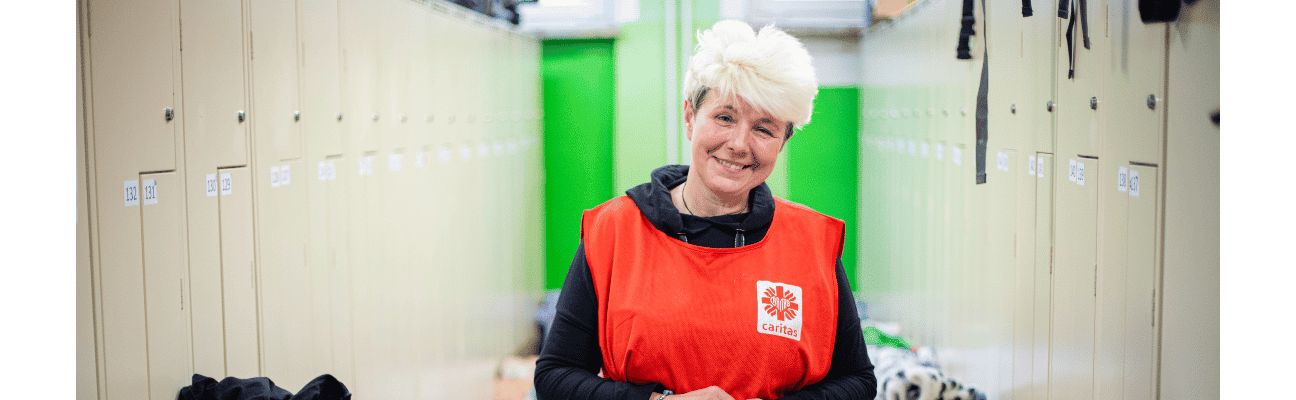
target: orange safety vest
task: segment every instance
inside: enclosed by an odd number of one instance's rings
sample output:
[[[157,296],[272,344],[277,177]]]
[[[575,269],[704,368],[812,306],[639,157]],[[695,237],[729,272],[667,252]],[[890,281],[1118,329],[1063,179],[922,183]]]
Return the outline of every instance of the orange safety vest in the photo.
[[[714,385],[738,399],[773,399],[822,380],[830,367],[836,332],[838,296],[835,270],[842,246],[844,222],[776,197],[773,221],[762,241],[738,248],[708,248],[682,242],[656,229],[627,196],[619,196],[583,214],[582,238],[598,301],[598,337],[603,359],[603,375],[610,379],[638,384],[659,383],[680,394]]]

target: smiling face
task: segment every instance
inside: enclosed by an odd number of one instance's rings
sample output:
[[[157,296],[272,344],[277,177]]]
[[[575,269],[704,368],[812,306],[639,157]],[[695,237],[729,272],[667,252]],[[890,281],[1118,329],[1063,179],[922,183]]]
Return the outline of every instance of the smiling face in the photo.
[[[705,97],[695,115],[690,103],[686,101],[684,107],[687,137],[691,140],[691,165],[688,179],[705,187],[720,200],[724,201],[745,200],[749,191],[766,180],[773,170],[779,154],[784,147],[788,123],[763,110],[756,109],[739,96],[720,96],[710,95]]]

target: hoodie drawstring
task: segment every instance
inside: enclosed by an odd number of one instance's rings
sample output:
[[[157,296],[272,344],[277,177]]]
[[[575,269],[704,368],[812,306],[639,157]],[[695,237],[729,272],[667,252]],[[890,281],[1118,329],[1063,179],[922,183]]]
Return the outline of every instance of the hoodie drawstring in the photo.
[[[743,230],[737,228],[735,238],[734,247],[740,247],[745,245],[745,238],[743,234]]]

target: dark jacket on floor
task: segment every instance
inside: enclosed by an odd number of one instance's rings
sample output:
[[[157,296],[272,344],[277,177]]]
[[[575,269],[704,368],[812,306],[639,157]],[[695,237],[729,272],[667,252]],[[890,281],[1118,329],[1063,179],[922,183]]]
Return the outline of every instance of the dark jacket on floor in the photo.
[[[276,386],[269,378],[259,377],[244,379],[228,377],[218,382],[212,378],[194,373],[191,385],[180,389],[178,400],[348,400],[352,397],[347,387],[328,374],[321,375],[308,383],[295,395],[282,388]]]

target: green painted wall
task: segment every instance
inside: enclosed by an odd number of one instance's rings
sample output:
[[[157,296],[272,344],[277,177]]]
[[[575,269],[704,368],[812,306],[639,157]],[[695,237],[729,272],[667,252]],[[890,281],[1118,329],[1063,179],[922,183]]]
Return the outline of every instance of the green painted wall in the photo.
[[[852,290],[859,290],[860,284],[855,282],[857,261],[857,183],[859,145],[857,140],[859,129],[859,87],[821,87],[815,101],[815,107],[810,123],[794,135],[785,151],[785,162],[787,166],[788,199],[808,206],[820,212],[845,221],[847,226],[842,257],[842,261],[848,277],[852,277]]]
[[[592,39],[588,40],[543,40],[542,69],[544,89],[543,104],[544,109],[545,243],[546,254],[545,289],[560,289],[579,242],[581,212],[613,197],[614,97],[615,88],[613,39]]]

